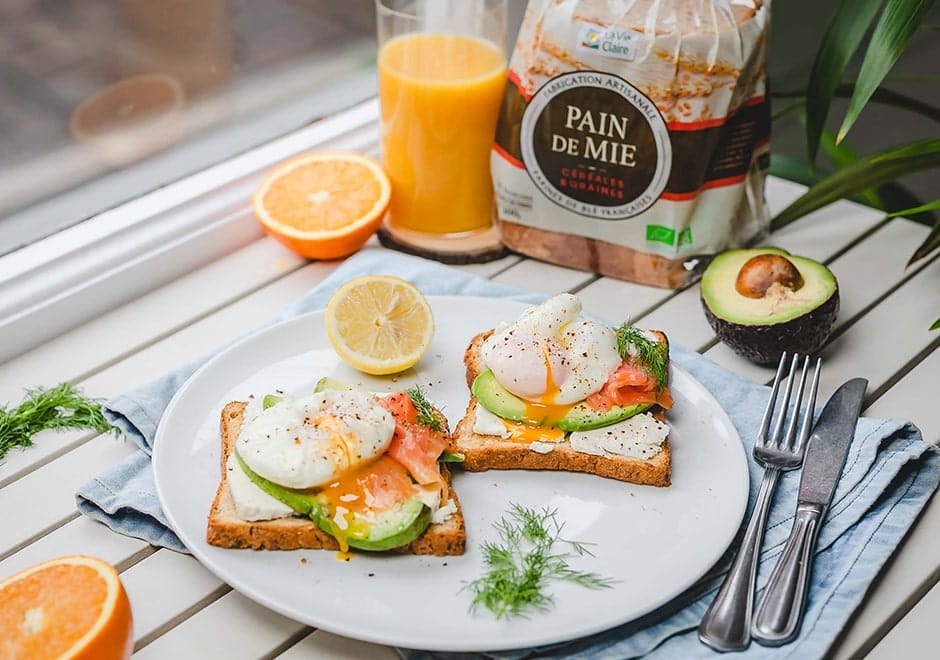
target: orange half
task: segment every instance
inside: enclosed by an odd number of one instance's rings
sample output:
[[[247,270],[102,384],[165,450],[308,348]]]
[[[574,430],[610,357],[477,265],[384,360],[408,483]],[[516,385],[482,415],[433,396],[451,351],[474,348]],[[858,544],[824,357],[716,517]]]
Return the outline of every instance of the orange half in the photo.
[[[265,231],[289,249],[304,257],[318,259],[335,259],[345,257],[361,248],[379,227],[388,206],[391,194],[389,179],[379,163],[364,155],[351,152],[313,152],[296,157],[276,167],[266,176],[253,197],[254,212]]]
[[[55,658],[107,660],[130,657],[133,645],[133,625],[129,600],[115,568],[103,560],[86,556],[66,556],[44,562],[26,569],[0,582],[0,603],[2,607],[0,618],[0,657],[39,659]]]

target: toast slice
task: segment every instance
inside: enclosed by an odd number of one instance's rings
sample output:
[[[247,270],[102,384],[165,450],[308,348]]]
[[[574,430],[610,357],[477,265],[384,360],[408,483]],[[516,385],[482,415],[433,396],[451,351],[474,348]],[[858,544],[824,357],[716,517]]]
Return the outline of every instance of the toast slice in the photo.
[[[601,456],[575,451],[568,442],[556,443],[550,452],[542,453],[530,449],[529,444],[495,436],[477,434],[474,430],[478,401],[472,394],[466,412],[457,426],[453,438],[458,451],[465,457],[461,467],[469,471],[520,469],[583,472],[631,483],[664,487],[671,485],[671,449],[667,437],[658,453],[649,459],[612,455]],[[492,334],[492,330],[475,335],[465,352],[466,380],[469,388],[477,376],[486,369],[481,356],[482,343]],[[662,422],[665,417],[664,410],[658,405],[647,411]],[[664,333],[657,331],[662,341],[668,341]]]
[[[247,403],[231,402],[224,407],[221,416],[221,440],[222,444],[221,479],[208,517],[207,542],[212,545],[227,548],[248,548],[256,550],[340,549],[338,542],[309,519],[301,516],[261,521],[246,521],[238,518],[232,496],[227,484],[226,463],[238,437]],[[459,501],[451,483],[450,472],[446,464],[441,464],[441,470],[447,484],[448,492],[447,497],[453,500],[457,508],[445,522],[431,524],[424,533],[408,545],[389,551],[406,554],[447,556],[464,554],[466,540],[466,528]]]

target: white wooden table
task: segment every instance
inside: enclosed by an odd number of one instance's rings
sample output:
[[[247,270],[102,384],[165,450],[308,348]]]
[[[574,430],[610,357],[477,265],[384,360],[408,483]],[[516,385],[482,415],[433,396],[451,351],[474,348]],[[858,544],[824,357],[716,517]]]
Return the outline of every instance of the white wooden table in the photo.
[[[136,656],[141,658],[398,657],[393,650],[317,631],[272,612],[232,590],[192,558],[114,533],[77,513],[72,495],[81,484],[132,452],[132,447],[108,435],[73,432],[39,435],[33,448],[12,452],[0,466],[0,578],[43,559],[74,552],[97,555],[117,565],[129,593],[135,620]],[[303,261],[266,237],[248,245],[0,365],[0,402],[18,403],[25,388],[74,381],[95,397],[111,397],[244,333],[323,280],[339,264]],[[930,442],[940,441],[940,333],[927,330],[940,311],[940,258],[904,271],[903,266],[928,229],[902,219],[882,225],[882,215],[851,203],[838,203],[772,236],[772,243],[827,263],[840,280],[842,305],[835,336],[825,351],[821,392],[828,392],[848,377],[863,376],[871,381],[865,415],[913,419]],[[935,539],[940,537],[940,503],[930,505],[834,649],[835,657],[936,657],[936,621],[940,611],[940,556]],[[577,291],[588,311],[615,323],[628,316],[643,326],[667,328],[672,341],[694,348],[733,371],[763,383],[772,379],[771,371],[747,363],[717,342],[700,309],[698,285],[678,293],[630,284],[510,255],[500,261],[463,268],[502,283],[549,293]],[[800,193],[799,186],[773,179],[767,193],[776,210]],[[250,213],[246,194],[240,213]]]

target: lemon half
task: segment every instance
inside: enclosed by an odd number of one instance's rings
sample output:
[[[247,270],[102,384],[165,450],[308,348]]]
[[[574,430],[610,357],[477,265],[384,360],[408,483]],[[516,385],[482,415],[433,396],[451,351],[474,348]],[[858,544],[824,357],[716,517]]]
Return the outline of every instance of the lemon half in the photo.
[[[331,298],[326,311],[326,331],[332,346],[342,359],[358,370],[373,375],[383,375],[401,372],[415,365],[429,348],[434,332],[433,315],[427,299],[414,285],[403,279],[391,276],[369,275],[353,280],[341,287]]]

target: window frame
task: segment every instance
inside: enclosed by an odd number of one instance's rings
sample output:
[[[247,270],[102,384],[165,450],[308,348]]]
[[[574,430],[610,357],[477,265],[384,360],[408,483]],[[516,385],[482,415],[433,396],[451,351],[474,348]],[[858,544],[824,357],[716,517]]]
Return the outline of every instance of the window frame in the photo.
[[[375,97],[109,210],[0,257],[0,364],[133,298],[139,296],[257,240],[264,234],[251,212],[250,198],[266,171],[286,158],[313,149],[370,151],[377,144],[379,111]]]

